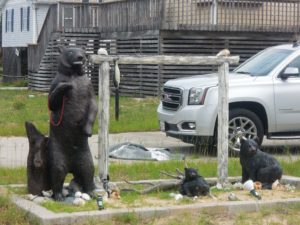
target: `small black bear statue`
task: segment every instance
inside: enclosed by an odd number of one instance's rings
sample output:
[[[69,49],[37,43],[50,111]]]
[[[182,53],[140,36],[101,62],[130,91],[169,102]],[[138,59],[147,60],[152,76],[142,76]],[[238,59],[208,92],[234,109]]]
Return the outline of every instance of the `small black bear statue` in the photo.
[[[267,189],[272,189],[272,183],[277,180],[281,179],[283,171],[278,161],[271,155],[267,153],[263,152],[259,149],[258,140],[256,136],[254,139],[241,138],[240,157],[240,163],[242,167],[242,184],[249,179],[254,181],[258,181],[262,183],[262,188]]]
[[[185,177],[182,184],[181,183],[180,192],[182,195],[186,195],[190,197],[199,196],[201,195],[204,196],[210,193],[210,187],[209,185],[203,177],[199,175],[197,170],[193,168],[185,168],[184,171]]]
[[[27,135],[29,142],[29,153],[27,159],[27,186],[29,194],[38,195],[42,195],[42,190],[46,191],[51,189],[50,186],[49,172],[48,168],[47,153],[48,138],[39,132],[33,124],[29,122],[26,122],[25,125]]]

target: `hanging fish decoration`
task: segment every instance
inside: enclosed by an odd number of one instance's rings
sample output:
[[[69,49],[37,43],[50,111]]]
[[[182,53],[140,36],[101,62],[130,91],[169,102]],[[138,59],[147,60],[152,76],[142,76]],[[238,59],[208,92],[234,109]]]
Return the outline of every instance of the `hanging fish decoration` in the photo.
[[[114,62],[115,64],[114,70],[115,72],[113,81],[115,89],[115,118],[118,122],[119,118],[119,92],[120,76],[120,72],[118,64],[118,61],[117,60]]]

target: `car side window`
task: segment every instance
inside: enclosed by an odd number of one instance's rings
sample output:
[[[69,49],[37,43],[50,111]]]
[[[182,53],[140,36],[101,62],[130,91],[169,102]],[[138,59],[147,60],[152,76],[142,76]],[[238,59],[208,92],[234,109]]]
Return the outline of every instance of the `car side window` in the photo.
[[[293,60],[293,61],[289,63],[287,67],[293,67],[298,68],[299,72],[300,70],[300,56],[298,56],[298,57]],[[298,77],[300,77],[300,74],[298,74]]]

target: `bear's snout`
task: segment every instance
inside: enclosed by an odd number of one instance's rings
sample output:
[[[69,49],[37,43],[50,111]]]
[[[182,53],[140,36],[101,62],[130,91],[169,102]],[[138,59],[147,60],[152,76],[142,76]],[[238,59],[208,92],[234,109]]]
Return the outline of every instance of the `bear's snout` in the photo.
[[[42,167],[43,163],[42,156],[41,157],[41,152],[39,152],[35,154],[33,162],[34,162],[34,166],[37,168],[38,168]]]
[[[257,148],[253,147],[255,146],[250,146],[248,150],[249,155],[255,155],[257,151]]]
[[[83,65],[85,62],[85,56],[80,54],[76,56],[73,62],[73,65]]]

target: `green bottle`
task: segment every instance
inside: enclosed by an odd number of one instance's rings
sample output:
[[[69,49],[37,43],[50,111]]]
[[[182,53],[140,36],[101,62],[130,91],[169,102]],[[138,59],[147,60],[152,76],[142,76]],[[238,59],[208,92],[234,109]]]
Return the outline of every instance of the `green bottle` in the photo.
[[[97,198],[97,202],[98,208],[99,210],[103,210],[104,209],[104,205],[103,198],[102,196],[98,196]]]

